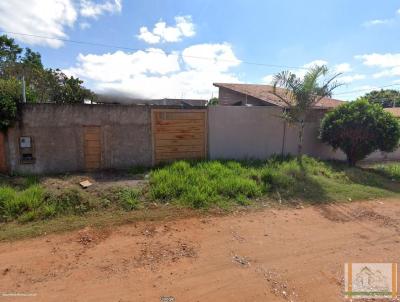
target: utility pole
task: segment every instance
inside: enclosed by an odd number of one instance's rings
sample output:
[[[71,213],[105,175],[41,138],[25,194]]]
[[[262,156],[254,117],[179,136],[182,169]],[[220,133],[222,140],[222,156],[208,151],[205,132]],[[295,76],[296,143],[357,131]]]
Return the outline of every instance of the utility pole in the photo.
[[[22,91],[23,103],[26,103],[26,94],[25,79],[23,74],[22,79]]]

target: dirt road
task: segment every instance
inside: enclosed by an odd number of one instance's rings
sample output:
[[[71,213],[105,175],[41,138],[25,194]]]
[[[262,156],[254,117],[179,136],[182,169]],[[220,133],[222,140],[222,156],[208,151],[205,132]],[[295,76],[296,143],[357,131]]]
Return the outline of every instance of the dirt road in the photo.
[[[343,263],[348,262],[400,262],[400,202],[386,200],[308,208],[302,209],[266,210],[248,213],[240,213],[223,217],[195,218],[174,221],[128,225],[106,231],[87,229],[63,235],[50,235],[36,239],[0,244],[0,293],[0,301],[93,301],[97,302],[160,301],[192,301],[342,301],[343,277]],[[8,297],[4,295],[13,293],[28,295],[23,297]]]

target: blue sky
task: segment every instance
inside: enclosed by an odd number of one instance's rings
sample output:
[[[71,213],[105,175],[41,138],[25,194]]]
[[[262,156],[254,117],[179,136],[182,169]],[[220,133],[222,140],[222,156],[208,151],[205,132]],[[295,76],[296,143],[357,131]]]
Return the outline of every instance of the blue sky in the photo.
[[[40,52],[47,67],[60,68],[67,73],[84,79],[87,86],[99,92],[111,92],[143,97],[165,97],[208,98],[216,92],[211,82],[269,83],[272,75],[289,67],[305,67],[315,64],[327,64],[332,73],[342,71],[341,81],[346,84],[336,91],[336,98],[352,99],[374,88],[389,85],[396,89],[400,87],[400,45],[400,2],[388,0],[382,1],[359,1],[337,0],[333,1],[245,0],[220,1],[216,0],[148,0],[144,1],[124,0],[9,0],[0,3],[0,29],[8,32],[128,47],[128,49],[80,44],[42,38],[12,34],[21,45],[30,47]],[[289,68],[300,75],[306,70],[299,68]]]

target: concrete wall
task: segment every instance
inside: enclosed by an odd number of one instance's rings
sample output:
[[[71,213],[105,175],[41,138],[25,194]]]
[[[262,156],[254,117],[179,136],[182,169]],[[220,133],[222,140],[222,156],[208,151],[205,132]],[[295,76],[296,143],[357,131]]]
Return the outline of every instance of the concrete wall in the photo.
[[[10,172],[27,173],[58,173],[85,170],[84,153],[83,126],[101,126],[102,131],[102,161],[101,165],[102,169],[115,168],[126,168],[136,165],[152,165],[152,159],[151,120],[150,107],[146,106],[100,105],[68,105],[46,104],[37,104],[33,105],[24,105],[22,109],[22,120],[14,127],[9,129],[7,143],[9,167]],[[19,141],[20,136],[31,136],[33,140],[35,162],[31,164],[22,164],[20,160]]]
[[[274,154],[297,154],[298,136],[298,127],[286,125],[286,131],[284,121],[279,117],[282,113],[282,109],[275,107],[255,107],[233,106],[213,106],[209,108],[208,118],[209,122],[209,157],[212,159],[246,159],[251,158],[264,159]],[[339,150],[334,150],[328,145],[323,143],[318,139],[319,133],[320,122],[325,113],[323,110],[316,110],[308,119],[305,126],[304,135],[303,152],[308,155],[322,159],[327,159],[346,160],[345,154]],[[366,162],[371,161],[400,160],[400,148],[391,153],[375,152],[365,159]]]
[[[9,173],[60,173],[85,170],[84,143],[84,126],[101,126],[101,169],[121,169],[138,165],[152,166],[151,107],[130,105],[73,105],[37,104],[35,105],[23,105],[21,121],[7,132],[5,150]],[[282,109],[274,106],[210,106],[208,110],[208,153],[210,159],[240,159],[253,158],[264,159],[274,154],[297,154],[298,131],[297,127],[290,127],[281,119]],[[318,158],[344,160],[345,156],[342,152],[333,150],[330,146],[322,143],[318,138],[319,125],[324,112],[316,110],[311,118],[306,122],[303,147],[304,153]],[[33,140],[33,155],[35,160],[30,163],[22,163],[19,142],[20,136],[30,136]],[[376,152],[366,159],[369,161],[400,160],[400,149],[390,154]]]
[[[264,159],[274,154],[297,154],[298,131],[296,127],[291,127],[287,125],[285,130],[285,123],[280,117],[282,113],[282,109],[277,107],[252,107],[230,106],[213,106],[209,108],[208,118],[209,122],[209,157],[212,159],[244,159],[249,158]],[[305,124],[304,142],[303,149],[305,154],[324,159],[345,159],[344,153],[339,151],[335,151],[329,146],[318,141],[319,121],[324,113],[319,111]]]

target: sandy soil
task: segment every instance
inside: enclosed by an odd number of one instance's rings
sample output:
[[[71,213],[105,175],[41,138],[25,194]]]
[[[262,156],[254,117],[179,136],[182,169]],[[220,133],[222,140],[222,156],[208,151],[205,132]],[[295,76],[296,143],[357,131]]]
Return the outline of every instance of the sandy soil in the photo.
[[[234,214],[223,217],[210,217],[122,226],[111,230],[100,230],[87,229],[63,235],[50,235],[35,239],[0,244],[0,293],[33,294],[28,297],[0,297],[0,301],[121,301],[231,301],[342,301],[343,279],[343,263],[348,262],[399,262],[400,238],[400,202],[386,200],[293,209],[270,210]]]

